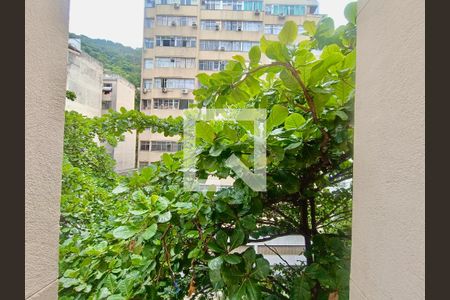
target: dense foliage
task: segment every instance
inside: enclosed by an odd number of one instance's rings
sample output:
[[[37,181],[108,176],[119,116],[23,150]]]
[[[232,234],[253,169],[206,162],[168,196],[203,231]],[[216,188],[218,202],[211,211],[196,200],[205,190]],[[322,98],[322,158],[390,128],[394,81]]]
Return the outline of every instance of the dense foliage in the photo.
[[[77,38],[81,39],[81,45],[82,51],[84,51],[91,56],[101,62],[106,70],[119,75],[125,78],[137,87],[140,87],[141,58],[142,54],[142,48],[137,48],[135,49],[112,41],[101,39],[95,39],[82,35],[78,35],[70,33],[70,38]]]
[[[218,296],[229,300],[287,299],[348,299],[351,201],[352,153],[352,115],[354,102],[356,6],[353,2],[346,9],[347,25],[334,29],[333,19],[324,18],[317,24],[305,22],[304,26],[310,39],[294,46],[297,35],[297,25],[288,21],[279,35],[279,42],[261,39],[261,43],[250,50],[248,64],[242,56],[235,56],[224,71],[210,75],[198,74],[202,87],[195,91],[197,107],[220,108],[263,108],[267,110],[267,192],[254,192],[224,163],[233,153],[251,169],[254,134],[247,122],[229,121],[199,122],[202,131],[197,131],[198,176],[235,177],[234,186],[214,192],[190,192],[183,189],[183,153],[164,154],[161,162],[155,163],[128,177],[121,177],[112,172],[112,163],[103,148],[98,146],[94,138],[114,144],[126,130],[137,129],[140,133],[146,128],[169,135],[183,134],[182,118],[161,119],[134,111],[122,111],[91,119],[67,112],[64,155],[60,258],[60,299],[183,299],[190,296],[208,300]],[[250,247],[243,251],[236,250],[250,241],[262,241],[288,234],[302,234],[305,238],[307,263],[299,266],[272,266]],[[270,63],[262,64],[262,54],[270,59]],[[313,54],[321,49],[320,58]]]

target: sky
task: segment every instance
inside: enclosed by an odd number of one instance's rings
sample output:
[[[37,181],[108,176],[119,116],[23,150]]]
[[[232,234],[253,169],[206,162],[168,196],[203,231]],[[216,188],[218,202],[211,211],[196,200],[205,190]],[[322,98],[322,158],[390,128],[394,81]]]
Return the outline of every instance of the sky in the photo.
[[[69,29],[71,33],[82,34],[92,38],[97,38],[106,39],[121,43],[135,48],[142,47],[144,4],[144,0],[71,0],[70,17],[70,22]],[[319,0],[319,13],[328,15],[335,20],[335,25],[338,26],[346,23],[343,11],[346,4],[355,0]]]

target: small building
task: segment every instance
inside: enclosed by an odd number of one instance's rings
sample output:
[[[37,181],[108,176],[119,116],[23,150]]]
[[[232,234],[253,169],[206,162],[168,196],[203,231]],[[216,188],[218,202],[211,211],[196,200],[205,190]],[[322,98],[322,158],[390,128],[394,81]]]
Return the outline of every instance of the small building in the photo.
[[[81,51],[81,43],[79,39],[69,39],[68,48],[67,73],[67,80],[66,89],[75,93],[77,98],[73,101],[66,98],[65,110],[70,111],[76,111],[88,117],[97,117],[102,115],[102,90],[104,69],[101,63],[87,54]]]
[[[134,109],[135,95],[136,90],[135,86],[119,75],[104,73],[103,80],[102,95],[101,102],[102,114],[108,113],[110,109],[114,111],[119,111],[122,107],[128,110]],[[106,147],[116,162],[115,170],[118,172],[126,171],[135,168],[136,158],[136,131],[129,133],[125,133],[125,139],[122,141],[114,148],[107,144]]]

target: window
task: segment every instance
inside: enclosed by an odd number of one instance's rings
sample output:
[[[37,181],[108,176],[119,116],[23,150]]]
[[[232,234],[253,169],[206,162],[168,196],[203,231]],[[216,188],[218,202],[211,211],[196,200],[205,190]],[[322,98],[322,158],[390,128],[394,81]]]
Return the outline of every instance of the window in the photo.
[[[150,151],[150,141],[140,141],[140,150],[143,151]]]
[[[298,25],[298,33],[300,34],[305,32],[305,30],[303,26],[302,25]]]
[[[198,4],[198,0],[156,0],[156,4],[161,5],[169,5],[177,3],[184,6],[189,5],[196,5]]]
[[[182,47],[195,48],[196,46],[196,38],[194,37],[174,36],[157,36],[156,39],[156,46],[163,47]]]
[[[148,166],[149,164],[149,162],[147,161],[139,161],[139,168],[143,168]]]
[[[144,23],[145,28],[154,28],[154,19],[152,18],[145,18]]]
[[[160,152],[176,152],[182,149],[182,143],[171,141],[151,141],[151,151]]]
[[[155,0],[146,0],[145,3],[145,7],[147,8],[151,8],[155,7]]]
[[[153,102],[153,108],[156,109],[178,109],[179,107],[179,100],[177,99],[154,99]]]
[[[278,24],[265,24],[264,31],[265,34],[269,34],[276,35],[280,32],[283,26],[284,25]]]
[[[156,67],[159,68],[194,68],[195,66],[195,58],[191,58],[173,57],[157,57],[156,59],[155,57],[156,63]]]
[[[144,46],[147,50],[148,49],[154,48],[154,39],[152,38],[145,38],[144,41]]]
[[[195,87],[195,80],[193,79],[187,79],[167,78],[155,78],[155,83],[154,87],[156,88],[160,88],[181,89],[189,89],[193,90]]]
[[[230,41],[210,40],[201,40],[200,43],[200,50],[207,51],[226,51],[241,52],[245,52],[249,51],[251,47],[255,45],[259,45],[259,42],[247,41]]]
[[[261,11],[263,7],[263,2],[260,0],[246,1],[248,0],[205,0],[202,8],[209,10],[224,10],[247,11],[253,11],[257,10]]]
[[[202,30],[217,30],[217,28],[220,28],[220,23],[219,21],[211,20],[201,20],[200,26]]]
[[[150,90],[152,86],[152,80],[150,79],[144,79],[143,82],[143,88],[147,90]]]
[[[151,100],[147,99],[142,99],[142,102],[141,107],[143,110],[147,110],[151,108]]]
[[[153,59],[144,59],[144,69],[153,69]]]
[[[232,31],[255,31],[257,32],[261,30],[262,26],[262,22],[250,21],[223,21],[223,30]]]
[[[112,104],[111,106],[111,101],[102,101],[102,108],[103,110],[107,110],[111,108]]]
[[[193,102],[193,100],[184,99],[180,99],[179,105],[179,109],[181,110],[188,109],[190,104],[194,103]]]
[[[199,63],[199,70],[212,71],[219,71],[224,70],[225,67],[227,63],[227,61],[211,60],[200,60]]]
[[[269,4],[265,6],[265,10],[266,14],[271,15],[293,15],[298,16],[305,15],[305,6],[303,5],[293,5],[273,4]]]
[[[192,24],[197,22],[197,18],[194,16],[179,16],[161,15],[157,15],[156,17],[156,21],[158,26],[192,26]]]

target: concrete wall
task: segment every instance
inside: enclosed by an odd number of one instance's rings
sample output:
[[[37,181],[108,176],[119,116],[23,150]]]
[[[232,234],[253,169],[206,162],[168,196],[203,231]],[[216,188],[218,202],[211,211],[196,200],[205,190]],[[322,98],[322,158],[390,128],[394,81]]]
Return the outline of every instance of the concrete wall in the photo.
[[[65,109],[69,111],[76,111],[88,117],[101,116],[102,110],[101,106],[102,96],[103,72],[103,68],[102,64],[87,54],[71,50],[68,50],[67,71],[67,89],[75,92],[77,99],[73,101],[67,99]]]
[[[38,1],[26,1],[25,6],[26,25],[25,34],[26,49],[25,62],[26,82],[25,99],[26,103],[25,118],[25,253],[25,299],[36,299],[48,300],[57,299],[59,212],[64,121],[64,111],[66,76],[69,0],[40,0]]]
[[[424,25],[425,0],[364,0],[359,2],[358,32],[357,83],[355,117],[353,239],[351,281],[351,299],[389,299],[402,300],[425,299],[424,273],[425,234],[424,221],[425,197],[424,188],[424,106],[425,102],[424,89]]]
[[[119,111],[121,107],[130,110],[134,109],[135,87],[126,80],[118,76],[106,74],[103,80],[104,83],[112,83],[112,92],[107,95],[103,94],[103,101],[107,100],[112,102],[111,108],[116,111]],[[135,168],[136,148],[136,130],[131,133],[124,133],[125,139],[118,144],[115,148],[109,147],[108,148],[116,162],[115,170],[119,172],[122,171]],[[103,114],[107,112],[107,110],[103,110]]]

